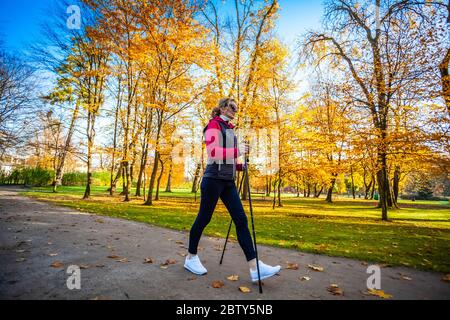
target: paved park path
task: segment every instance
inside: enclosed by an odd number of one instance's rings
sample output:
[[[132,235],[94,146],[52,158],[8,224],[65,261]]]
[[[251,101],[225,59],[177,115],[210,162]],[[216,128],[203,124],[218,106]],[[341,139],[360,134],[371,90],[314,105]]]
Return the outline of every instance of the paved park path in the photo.
[[[207,276],[195,277],[183,268],[184,256],[188,238],[188,233],[170,230],[141,223],[83,213],[69,208],[60,207],[19,195],[20,188],[0,187],[0,299],[214,299],[364,299],[381,299],[367,294],[366,281],[369,276],[366,264],[355,260],[331,257],[265,246],[258,246],[260,256],[266,263],[283,265],[280,275],[264,281],[264,295],[259,295],[257,285],[250,283],[246,261],[238,244],[234,242],[228,246],[223,265],[218,264],[224,239],[205,237],[201,240],[199,253],[208,271]],[[443,274],[398,267],[383,267],[381,271],[381,285],[384,292],[391,295],[393,299],[450,299],[450,283],[442,281]],[[81,289],[69,290],[66,283],[69,276],[66,269],[71,265],[81,266]],[[344,295],[333,295],[326,289],[332,284],[337,284]],[[222,280],[225,286],[213,289],[212,282]],[[298,264],[298,270],[284,269],[289,263]],[[323,272],[311,270],[309,264],[323,267]],[[238,290],[242,285],[251,289],[250,293],[243,293]],[[229,275],[239,275],[239,281],[226,280]],[[146,258],[152,258],[154,263],[143,263]],[[168,260],[176,260],[173,264],[163,265]],[[301,281],[302,276],[311,279]]]

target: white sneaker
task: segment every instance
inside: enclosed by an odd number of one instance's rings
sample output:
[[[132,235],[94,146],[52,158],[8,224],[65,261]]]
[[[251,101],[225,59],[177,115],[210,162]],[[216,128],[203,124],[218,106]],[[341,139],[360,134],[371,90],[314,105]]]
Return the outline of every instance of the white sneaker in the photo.
[[[281,269],[281,266],[277,265],[278,266],[271,266],[264,264],[260,259],[259,261],[260,279],[263,280],[273,276],[278,273]],[[258,273],[257,269],[253,270],[252,269],[250,270],[251,280],[254,282],[258,281]]]
[[[203,266],[197,254],[196,256],[192,256],[190,259],[187,257],[186,256],[184,267],[191,272],[197,275],[203,275],[207,273],[207,269]]]

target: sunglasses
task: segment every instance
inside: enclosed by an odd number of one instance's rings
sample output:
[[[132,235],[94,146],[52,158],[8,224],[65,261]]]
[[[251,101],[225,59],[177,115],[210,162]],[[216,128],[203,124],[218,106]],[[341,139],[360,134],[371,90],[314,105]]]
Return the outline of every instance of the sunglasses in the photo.
[[[233,112],[237,112],[238,111],[237,106],[233,105],[235,104],[232,104],[228,105]]]

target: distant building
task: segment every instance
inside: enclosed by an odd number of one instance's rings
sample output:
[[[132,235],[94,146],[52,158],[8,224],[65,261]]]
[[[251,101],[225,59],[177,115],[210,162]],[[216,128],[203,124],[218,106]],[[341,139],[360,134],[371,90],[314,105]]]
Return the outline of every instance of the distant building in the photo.
[[[8,155],[6,155],[1,158],[0,159],[0,170],[6,173],[7,174],[11,173],[15,168],[19,166],[23,166],[25,163],[25,159]]]

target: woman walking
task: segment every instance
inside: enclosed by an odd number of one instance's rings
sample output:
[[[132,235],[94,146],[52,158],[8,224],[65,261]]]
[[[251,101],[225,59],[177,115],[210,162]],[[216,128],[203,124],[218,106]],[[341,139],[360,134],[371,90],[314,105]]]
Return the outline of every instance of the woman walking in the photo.
[[[223,202],[230,214],[236,227],[237,238],[248,262],[252,281],[258,281],[258,277],[255,250],[249,230],[247,220],[234,180],[236,171],[243,171],[246,164],[237,164],[236,160],[243,152],[248,154],[249,148],[246,144],[242,153],[237,146],[237,139],[230,121],[234,119],[238,110],[236,100],[229,98],[221,99],[218,106],[212,110],[212,118],[204,131],[208,156],[208,164],[204,173],[201,185],[201,201],[198,215],[190,231],[188,256],[185,261],[184,267],[191,272],[198,275],[203,275],[207,273],[207,269],[202,264],[197,254],[198,244],[204,229],[210,221],[219,198]],[[280,271],[280,266],[269,266],[259,261],[260,276],[261,280],[271,277]]]

